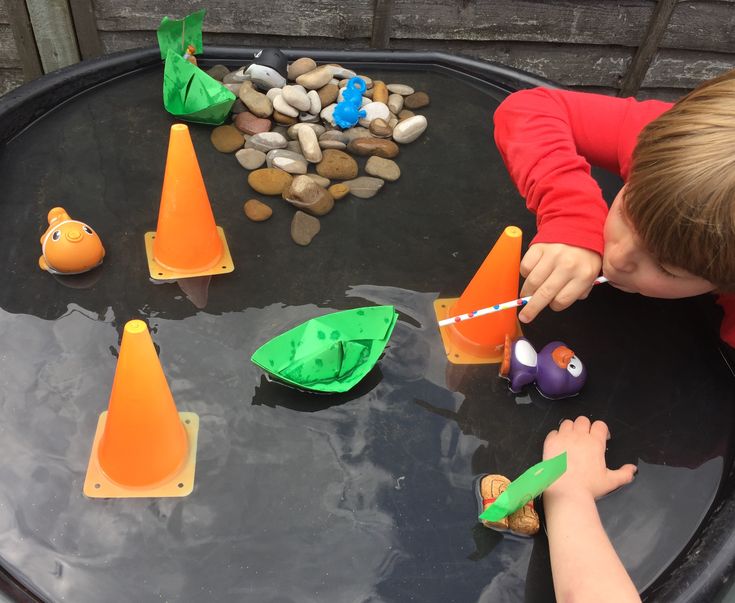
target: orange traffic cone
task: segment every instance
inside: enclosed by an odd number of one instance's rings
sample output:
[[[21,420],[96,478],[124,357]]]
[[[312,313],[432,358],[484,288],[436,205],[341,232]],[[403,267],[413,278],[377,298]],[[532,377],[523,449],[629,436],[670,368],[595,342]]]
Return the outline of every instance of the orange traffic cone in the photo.
[[[84,495],[94,498],[162,497],[185,496],[193,490],[199,417],[193,413],[178,413],[146,324],[139,320],[132,320],[125,325],[108,411],[102,413],[99,419],[84,485]]]
[[[216,226],[211,207],[188,128],[185,124],[174,124],[171,128],[165,173],[156,232],[149,232],[145,234],[146,249],[151,277],[157,280],[167,280],[232,272],[234,267],[223,230]]]
[[[459,299],[437,299],[434,304],[436,313],[439,320],[518,298],[522,235],[522,231],[514,226],[507,226]],[[482,364],[501,362],[506,334],[512,338],[520,334],[516,311],[508,310],[450,325],[441,329],[441,333],[448,359],[455,364]]]

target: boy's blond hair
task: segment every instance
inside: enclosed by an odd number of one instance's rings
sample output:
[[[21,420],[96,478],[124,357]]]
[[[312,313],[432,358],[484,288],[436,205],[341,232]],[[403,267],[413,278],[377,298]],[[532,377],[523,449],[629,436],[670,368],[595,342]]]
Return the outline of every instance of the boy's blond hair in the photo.
[[[703,83],[643,129],[633,154],[632,166],[624,197],[626,213],[648,250],[659,262],[683,269],[713,283],[721,291],[735,292],[735,69],[717,78]]]

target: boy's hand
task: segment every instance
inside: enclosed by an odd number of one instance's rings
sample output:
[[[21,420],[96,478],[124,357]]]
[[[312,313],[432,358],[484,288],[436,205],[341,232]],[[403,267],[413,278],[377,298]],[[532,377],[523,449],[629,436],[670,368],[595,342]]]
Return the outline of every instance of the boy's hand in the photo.
[[[531,246],[523,258],[521,264],[521,275],[526,279],[521,292],[521,297],[532,295],[532,299],[519,314],[519,320],[524,323],[531,322],[547,304],[554,310],[559,311],[568,307],[576,300],[586,298],[600,272],[602,260],[598,253],[579,247],[562,244],[537,243]]]
[[[550,431],[544,443],[543,460],[550,458],[567,451],[567,471],[544,492],[544,500],[576,495],[589,496],[596,499],[632,481],[637,470],[635,465],[627,464],[616,470],[607,469],[605,458],[606,443],[610,436],[607,425],[601,420],[591,424],[587,417],[580,416],[573,422],[568,419],[563,421],[558,430]]]

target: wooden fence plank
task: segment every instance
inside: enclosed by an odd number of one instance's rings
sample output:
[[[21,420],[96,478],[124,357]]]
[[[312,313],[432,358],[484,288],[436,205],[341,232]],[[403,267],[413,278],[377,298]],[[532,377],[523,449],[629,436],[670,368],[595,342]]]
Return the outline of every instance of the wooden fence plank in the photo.
[[[531,0],[464,0],[457,2],[446,2],[442,0],[395,0],[393,38],[527,41],[638,46],[644,34],[651,15],[657,3],[649,0],[636,0],[624,3],[601,0],[590,2],[579,0],[569,1],[535,2]],[[661,45],[668,48],[697,49],[726,52],[735,52],[735,1],[679,1]]]
[[[554,80],[568,86],[595,86],[619,88],[620,82],[632,58],[633,50],[628,48],[589,45],[529,43],[438,41],[419,41],[391,39],[391,49],[420,49],[462,54],[476,58],[492,61],[520,69]]]
[[[624,3],[599,1],[595,2],[567,1],[541,2],[529,0],[498,0],[490,1],[466,0],[449,2],[445,0],[395,0],[393,38],[448,39],[474,41],[497,41],[504,40],[637,46],[654,5],[650,0],[634,0]]]
[[[657,53],[643,82],[644,87],[654,88],[658,87],[693,88],[702,81],[719,75],[735,68],[735,54],[715,53],[708,53],[695,51],[663,49]]]
[[[0,67],[5,68],[21,69],[21,64],[12,30],[11,31],[10,25],[4,24],[0,24]]]
[[[69,0],[70,7],[75,31],[80,53],[83,59],[86,59],[101,55],[103,51],[97,26],[92,0]]]
[[[278,36],[248,35],[210,32],[205,32],[203,36],[205,51],[208,45],[236,46],[257,48],[270,47],[280,48],[349,49],[364,49],[369,48],[370,38],[356,38],[345,40],[334,38],[324,38],[293,36]],[[100,35],[105,53],[148,46],[153,46],[157,44],[155,31],[130,31],[114,32],[100,31]]]
[[[35,40],[30,20],[24,0],[6,0],[6,5],[8,9],[8,15],[15,44],[22,68],[25,81],[29,81],[39,76],[43,73],[42,67]]]
[[[4,94],[24,83],[24,72],[20,69],[10,69],[0,68],[0,95]]]
[[[38,50],[43,68],[46,73],[77,62],[80,58],[68,5],[66,0],[26,0],[28,10]]]
[[[384,49],[388,47],[391,34],[393,6],[393,0],[375,0],[372,28],[371,47],[374,48]]]
[[[372,24],[373,0],[283,0],[276,2],[269,0],[218,0],[215,6],[208,6],[204,22],[204,31],[249,34],[285,36],[310,36],[332,38],[370,37]],[[98,28],[103,31],[131,30],[135,31],[156,30],[163,16],[179,18],[203,7],[201,0],[179,0],[175,4],[161,0],[95,0],[95,6]]]
[[[646,33],[623,80],[619,95],[623,97],[634,95],[638,91],[667,27],[678,0],[659,0],[649,22]]]
[[[665,34],[661,42],[662,47],[668,48],[728,52],[735,52],[735,6],[731,0],[716,2],[682,2],[678,3]]]

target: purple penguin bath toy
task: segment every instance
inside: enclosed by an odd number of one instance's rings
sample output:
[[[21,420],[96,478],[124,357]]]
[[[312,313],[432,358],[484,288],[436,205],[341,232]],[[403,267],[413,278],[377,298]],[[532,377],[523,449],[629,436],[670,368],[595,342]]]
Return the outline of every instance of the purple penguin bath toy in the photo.
[[[563,342],[555,341],[545,345],[538,354],[528,340],[522,337],[512,342],[506,337],[504,356],[499,375],[509,380],[511,392],[518,393],[526,386],[535,382],[538,391],[546,398],[557,399],[568,397],[578,394],[586,381],[587,371],[580,359]]]

